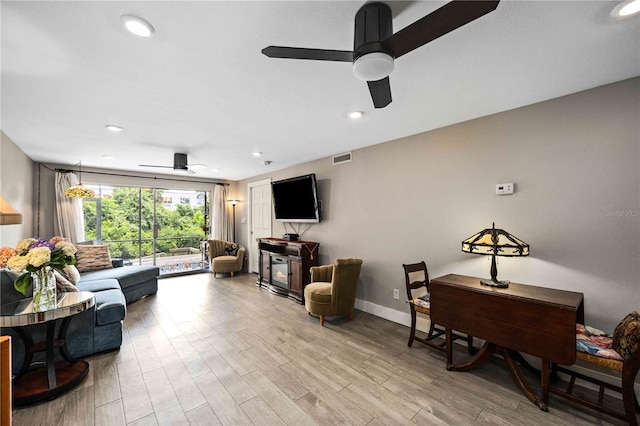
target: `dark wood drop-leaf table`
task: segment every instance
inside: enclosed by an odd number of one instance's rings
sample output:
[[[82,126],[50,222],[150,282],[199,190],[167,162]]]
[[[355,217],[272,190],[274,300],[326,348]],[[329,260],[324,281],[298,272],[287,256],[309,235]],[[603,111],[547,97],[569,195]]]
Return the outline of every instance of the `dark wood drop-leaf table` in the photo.
[[[95,300],[93,293],[89,292],[71,292],[58,294],[56,308],[39,312],[35,309],[31,299],[24,299],[0,306],[0,326],[12,328],[21,338],[25,347],[25,355],[23,363],[19,372],[13,379],[13,402],[15,406],[26,405],[52,399],[78,385],[87,375],[90,366],[87,362],[73,358],[69,352],[65,341],[67,329],[73,316],[94,306]],[[34,343],[30,334],[24,331],[21,327],[42,323],[46,323],[46,341]],[[30,368],[35,352],[46,352],[46,363],[43,367]],[[54,350],[58,348],[64,360],[56,363]],[[56,322],[61,321],[57,337],[55,336]]]
[[[481,365],[495,353],[502,356],[516,383],[529,400],[542,410],[547,411],[549,388],[549,375],[551,363],[563,365],[573,365],[576,359],[576,322],[584,323],[583,293],[573,292],[515,283],[510,283],[508,288],[498,288],[481,285],[480,278],[451,274],[430,281],[431,320],[445,328],[447,339],[447,369],[451,371],[468,371]],[[452,364],[452,329],[485,340],[484,346],[467,362]],[[541,359],[541,397],[534,394],[517,364],[532,368],[520,353],[528,354]]]

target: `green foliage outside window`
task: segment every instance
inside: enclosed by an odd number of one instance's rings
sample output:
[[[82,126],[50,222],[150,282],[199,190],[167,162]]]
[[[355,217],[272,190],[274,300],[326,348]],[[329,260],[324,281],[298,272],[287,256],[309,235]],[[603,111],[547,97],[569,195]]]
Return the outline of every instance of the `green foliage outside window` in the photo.
[[[110,253],[112,257],[120,257],[126,259],[139,257],[139,245],[138,240],[142,240],[141,257],[151,256],[153,252],[153,190],[123,187],[115,187],[111,196],[101,198],[101,241],[110,245]],[[189,204],[176,204],[173,209],[162,205],[162,192],[156,190],[156,195],[161,201],[155,204],[157,225],[159,226],[156,247],[157,254],[168,254],[171,249],[192,247],[199,249],[201,240],[205,239],[204,226],[204,206],[193,207]],[[83,203],[85,222],[85,240],[98,240],[96,202],[87,201]]]

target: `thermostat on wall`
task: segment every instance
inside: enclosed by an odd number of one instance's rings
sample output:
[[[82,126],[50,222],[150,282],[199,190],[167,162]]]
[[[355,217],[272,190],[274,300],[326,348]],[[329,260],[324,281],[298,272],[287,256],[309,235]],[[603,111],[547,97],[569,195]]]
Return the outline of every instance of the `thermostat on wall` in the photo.
[[[504,195],[513,194],[514,192],[514,184],[512,183],[505,183],[501,184],[497,184],[496,187],[496,194],[499,195]]]

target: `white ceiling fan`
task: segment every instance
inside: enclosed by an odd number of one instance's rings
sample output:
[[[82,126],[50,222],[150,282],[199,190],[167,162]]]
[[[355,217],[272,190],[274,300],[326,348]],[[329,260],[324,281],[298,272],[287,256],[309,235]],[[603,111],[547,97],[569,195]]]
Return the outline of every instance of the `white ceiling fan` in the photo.
[[[173,166],[154,165],[140,164],[139,167],[165,168],[181,171],[185,171],[191,174],[195,174],[195,170],[200,170],[208,167],[204,164],[189,164],[187,158],[187,154],[181,153],[174,153],[174,159]]]

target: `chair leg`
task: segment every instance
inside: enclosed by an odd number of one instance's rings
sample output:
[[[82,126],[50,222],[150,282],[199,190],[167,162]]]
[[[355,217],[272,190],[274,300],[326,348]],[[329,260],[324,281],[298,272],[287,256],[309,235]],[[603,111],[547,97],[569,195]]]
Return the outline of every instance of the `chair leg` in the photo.
[[[627,361],[623,366],[622,379],[622,391],[625,414],[629,425],[634,426],[638,425],[635,412],[636,412],[637,401],[634,389],[634,382],[640,366],[636,363]]]
[[[409,339],[408,343],[408,347],[411,347],[415,336],[416,326],[416,313],[412,306],[411,308],[411,326]]]
[[[230,272],[232,279],[234,276],[234,272],[232,272],[234,271]]]
[[[427,341],[428,339],[429,341],[432,336],[435,329],[435,323],[429,317],[430,323],[429,331],[427,337]]]
[[[325,316],[323,315],[321,315],[320,320],[320,325],[323,326],[324,326],[324,324]]]
[[[352,321],[354,320],[354,313],[352,310],[349,314],[349,320]]]
[[[469,354],[473,354],[474,350],[473,345],[473,336],[469,335],[467,335],[467,340],[468,352]]]

